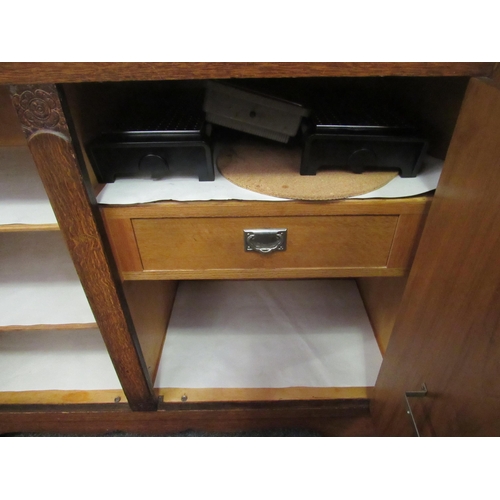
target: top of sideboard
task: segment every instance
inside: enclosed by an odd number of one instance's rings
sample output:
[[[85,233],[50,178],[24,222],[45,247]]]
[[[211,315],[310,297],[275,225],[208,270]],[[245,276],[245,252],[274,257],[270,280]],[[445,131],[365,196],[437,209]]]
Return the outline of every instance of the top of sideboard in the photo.
[[[493,72],[495,64],[490,62],[456,63],[421,62],[376,63],[320,62],[309,63],[291,62],[201,62],[187,63],[157,62],[153,63],[135,62],[108,62],[90,63],[86,62],[64,63],[22,63],[2,62],[0,66],[0,84],[22,84],[130,81],[209,79],[244,78],[326,77],[408,76],[490,76]]]

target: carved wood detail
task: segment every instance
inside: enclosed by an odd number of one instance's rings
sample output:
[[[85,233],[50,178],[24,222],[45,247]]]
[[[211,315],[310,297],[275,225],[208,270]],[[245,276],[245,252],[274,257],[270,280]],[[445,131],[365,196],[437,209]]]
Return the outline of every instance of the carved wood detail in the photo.
[[[46,85],[23,85],[11,87],[12,102],[18,115],[23,130],[28,140],[37,132],[57,133],[62,134],[68,142],[70,139],[68,128],[55,85],[48,84]]]

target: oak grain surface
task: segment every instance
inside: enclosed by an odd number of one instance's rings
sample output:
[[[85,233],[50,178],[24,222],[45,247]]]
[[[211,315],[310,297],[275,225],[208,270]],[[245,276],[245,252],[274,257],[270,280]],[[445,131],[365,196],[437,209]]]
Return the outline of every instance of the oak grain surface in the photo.
[[[374,76],[489,76],[493,70],[493,63],[484,62],[474,63],[448,63],[444,62],[418,63],[407,62],[393,63],[305,62],[204,62],[182,63],[155,62],[151,63],[139,62],[114,62],[84,63],[69,62],[63,63],[36,63],[30,62],[22,63],[2,62],[0,66],[0,83],[10,84],[41,83],[91,82],[110,81],[159,80],[222,78],[275,78],[279,77]]]
[[[368,399],[371,394],[372,387],[286,387],[284,388],[158,388],[158,394],[163,397],[164,403],[179,403],[183,397],[190,402],[225,402],[262,401],[285,401],[330,400],[341,399],[345,400]]]
[[[128,206],[100,206],[116,261],[123,279],[174,279],[299,278],[400,275],[409,267],[425,215],[432,200],[432,195],[403,199],[373,200],[345,200],[333,202],[246,202],[242,201],[212,202],[165,202]],[[285,227],[290,229],[290,250],[266,256],[243,252],[243,229]],[[397,221],[397,230],[381,230],[386,220]],[[144,226],[153,228],[144,234]],[[346,223],[351,228],[346,235]]]
[[[146,365],[153,383],[155,379],[159,365],[168,324],[173,306],[178,282],[172,281],[153,281],[147,282],[129,281],[124,283],[124,289],[125,293]]]
[[[240,63],[152,63],[0,63],[0,83],[65,82],[209,78],[307,76],[382,76],[386,75],[415,76],[459,76],[490,75],[493,68],[493,63]],[[367,401],[361,416],[351,405],[343,412],[324,407],[298,404],[294,407],[260,407],[204,409],[191,406],[190,411],[165,406],[158,412],[131,412],[122,405],[108,405],[108,410],[67,411],[53,410],[45,412],[35,408],[30,411],[10,409],[0,411],[0,433],[27,430],[54,432],[106,432],[116,429],[148,433],[180,430],[190,428],[221,429],[290,424],[307,425],[331,425],[338,417],[344,422],[340,436],[355,418],[366,418]],[[446,268],[451,274],[435,275],[435,268],[443,264],[443,252],[439,251],[445,236],[457,244],[456,234],[462,227],[469,232],[477,226],[477,237],[464,254],[488,259],[497,264],[498,247],[493,254],[491,246],[482,251],[480,243],[487,231],[499,226],[498,217],[490,218],[488,214],[498,206],[498,185],[494,183],[490,207],[484,199],[481,205],[476,196],[468,201],[469,187],[477,188],[476,194],[485,187],[478,179],[481,174],[469,178],[471,165],[482,170],[487,159],[493,165],[500,154],[485,156],[477,148],[467,149],[470,145],[468,135],[474,136],[484,123],[499,128],[498,120],[493,123],[488,115],[488,105],[499,117],[498,100],[490,97],[478,108],[477,118],[456,141],[464,141],[466,151],[459,166],[447,169],[460,180],[456,185],[447,181],[442,184],[436,218],[436,222],[414,273],[414,290],[421,294],[433,289],[436,277],[445,281],[438,287],[448,291],[455,286],[452,278],[464,264],[453,251]],[[481,416],[484,405],[498,402],[498,388],[494,360],[500,356],[488,356],[486,351],[498,345],[495,327],[498,323],[499,304],[492,292],[490,277],[484,292],[478,282],[467,296],[467,287],[462,289],[467,298],[481,297],[481,310],[474,314],[476,323],[481,322],[481,328],[472,328],[475,333],[484,329],[490,332],[490,345],[485,341],[487,334],[482,335],[482,350],[475,351],[472,372],[483,372],[483,377],[473,379],[474,389],[483,388],[484,397],[477,406],[477,395],[472,392],[465,396],[458,391],[447,395],[448,401],[456,401],[455,415]],[[71,173],[77,172],[73,151],[60,143],[54,144],[43,138],[36,142],[34,154],[38,150],[47,171],[54,158],[69,162]],[[75,257],[83,263],[87,257],[86,250],[93,248],[84,242],[93,236],[86,230],[72,232],[71,225],[81,218],[74,213],[79,210],[69,204],[61,207],[59,217],[68,221],[63,231],[77,238],[73,243],[81,252]],[[451,358],[458,363],[453,344],[457,339],[464,349],[459,350],[463,355],[467,342],[463,340],[464,334],[462,330],[457,337],[450,336],[451,346],[443,344],[438,349],[450,348]],[[72,188],[74,180],[69,173],[64,172],[57,188],[53,186],[49,191]],[[479,220],[468,211],[452,213],[455,209],[468,204],[476,205],[484,216]],[[483,267],[481,259],[466,260],[470,267],[469,278]],[[81,264],[88,281],[99,279],[99,274],[94,275],[90,265]],[[429,270],[424,259],[432,259],[437,249],[441,261]],[[489,413],[489,429],[498,429],[498,408],[495,415]],[[414,367],[410,353],[400,361],[400,368]],[[439,215],[448,198],[452,200],[445,218]],[[115,323],[111,314],[104,322],[109,332]],[[91,294],[97,299],[109,291],[94,289]],[[401,399],[401,386],[394,389],[398,405]],[[413,386],[422,380],[419,375],[410,380]],[[477,425],[474,429],[476,433],[484,432],[485,426]],[[462,215],[465,219],[465,226],[455,225]],[[483,369],[478,369],[478,359],[485,361]],[[411,320],[413,312],[408,310],[404,317]],[[474,349],[474,338],[469,335],[468,340]],[[465,378],[470,370],[470,366],[462,371]],[[447,302],[443,306],[457,313]],[[418,324],[418,310],[412,318]],[[393,390],[381,385],[381,392]],[[122,318],[118,323],[118,328],[125,326]],[[476,114],[469,110],[469,120]],[[117,302],[110,305],[116,312]],[[464,365],[472,362],[464,357]],[[491,181],[498,183],[496,175]],[[398,352],[397,342],[393,352]],[[241,215],[246,215],[242,206]],[[82,193],[81,186],[76,191]]]
[[[8,391],[0,392],[0,405],[8,405],[10,408],[13,405],[19,405],[26,408],[33,405],[59,405],[62,409],[62,405],[75,404],[81,405],[86,404],[101,404],[117,402],[126,403],[126,398],[123,390],[45,390],[43,391]],[[1,419],[1,410],[0,412],[0,421]]]
[[[426,213],[432,200],[432,194],[400,199],[385,199],[343,200],[328,202],[309,202],[297,201],[275,202],[243,201],[226,200],[222,201],[201,201],[179,202],[171,201],[132,205],[100,205],[106,219],[123,218],[161,218],[166,217],[175,218],[202,217],[258,217],[342,215],[367,215],[418,214]]]
[[[69,128],[56,87],[49,84],[41,87],[29,86],[12,87],[12,98],[28,141],[28,145],[50,201],[76,269],[118,376],[132,408],[148,410],[156,408],[156,398],[143,360],[120,282],[109,251],[103,238],[105,233],[90,185],[80,169],[76,152],[71,141]]]
[[[399,217],[394,238],[387,265],[388,268],[397,268],[410,269],[425,222],[425,214],[415,215],[417,214],[404,214]]]
[[[407,276],[399,277],[382,277],[358,278],[356,281],[377,342],[382,354],[386,351],[389,342],[399,309],[401,301],[407,281]]]
[[[397,216],[337,216],[333,217],[314,217],[246,218],[137,219],[132,222],[144,270],[189,270],[203,273],[208,270],[303,268],[384,267],[387,262],[398,218]],[[287,229],[287,250],[264,254],[245,251],[244,229],[274,229]]]
[[[0,232],[10,233],[11,232],[35,232],[42,231],[40,232],[51,231],[59,231],[59,227],[57,223],[52,224],[8,224],[0,225]]]
[[[32,137],[29,142],[29,146],[57,218],[75,266],[118,375],[132,407],[141,408],[154,407],[154,397],[139,356],[140,348],[134,339],[132,322],[127,314],[128,310],[117,280],[113,274],[110,262],[96,220],[96,216],[89,199],[70,144],[56,135],[42,133]],[[53,168],[56,163],[58,168]]]
[[[393,435],[413,435],[412,427],[405,410],[403,397],[405,391],[419,389],[425,381],[429,390],[428,397],[412,401],[422,435],[451,436],[500,436],[500,376],[498,359],[500,354],[500,177],[500,84],[487,79],[473,79],[470,83],[442,174],[413,265],[398,316],[377,383],[372,409],[381,433]]]

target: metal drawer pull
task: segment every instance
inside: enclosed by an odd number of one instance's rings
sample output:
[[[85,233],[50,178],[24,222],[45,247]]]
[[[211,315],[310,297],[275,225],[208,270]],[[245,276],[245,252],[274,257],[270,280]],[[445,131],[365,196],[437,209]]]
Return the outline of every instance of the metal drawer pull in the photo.
[[[428,392],[425,382],[424,384],[423,382],[421,391],[405,391],[405,400],[407,408],[407,414],[410,415],[417,437],[421,437],[410,405],[409,398],[422,398],[426,396]]]
[[[279,251],[285,251],[287,243],[287,229],[248,229],[244,231],[244,241],[245,251],[249,252],[251,251],[266,254]]]

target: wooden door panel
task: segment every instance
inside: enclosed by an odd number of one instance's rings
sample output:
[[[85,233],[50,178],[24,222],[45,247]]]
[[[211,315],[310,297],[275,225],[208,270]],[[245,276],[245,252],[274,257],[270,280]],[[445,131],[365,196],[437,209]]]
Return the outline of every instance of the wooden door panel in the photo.
[[[453,436],[474,435],[491,436],[500,434],[500,83],[485,79],[472,79],[469,85],[447,156],[443,173],[427,221],[403,298],[401,307],[379,376],[372,405],[372,414],[381,435],[413,435],[413,427],[405,409],[404,391],[421,389],[423,381],[427,384],[428,394],[426,398],[410,400],[422,435]]]

